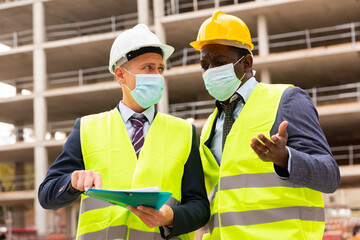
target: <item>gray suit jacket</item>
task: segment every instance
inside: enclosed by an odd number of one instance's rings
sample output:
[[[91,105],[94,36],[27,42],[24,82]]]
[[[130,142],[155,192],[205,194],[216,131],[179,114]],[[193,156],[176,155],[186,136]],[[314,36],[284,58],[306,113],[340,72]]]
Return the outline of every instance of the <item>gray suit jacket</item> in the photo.
[[[340,183],[340,174],[338,166],[332,155],[330,148],[327,142],[318,120],[318,113],[309,96],[305,91],[297,87],[292,87],[285,90],[281,100],[274,125],[271,130],[270,135],[277,134],[280,123],[286,119],[289,123],[287,128],[288,136],[288,140],[287,145],[290,150],[291,156],[291,169],[290,174],[285,170],[274,165],[276,171],[279,175],[287,177],[289,182],[300,185],[326,193],[332,193],[337,189]]]

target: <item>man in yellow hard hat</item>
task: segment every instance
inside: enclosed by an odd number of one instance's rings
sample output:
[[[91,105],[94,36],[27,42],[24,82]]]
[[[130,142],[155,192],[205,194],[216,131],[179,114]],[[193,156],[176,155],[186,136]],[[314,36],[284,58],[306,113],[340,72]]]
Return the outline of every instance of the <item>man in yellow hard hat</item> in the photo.
[[[202,131],[200,142],[200,150],[205,176],[206,189],[211,201],[211,218],[208,224],[211,232],[202,239],[264,239],[269,240],[274,239],[321,239],[324,231],[324,205],[321,192],[328,193],[334,192],[338,188],[340,177],[338,167],[319,124],[317,112],[307,93],[302,89],[288,85],[281,85],[258,83],[254,76],[252,51],[253,47],[249,30],[245,23],[236,16],[228,15],[221,11],[217,11],[201,25],[196,42],[192,42],[191,46],[200,51],[200,62],[203,72],[203,79],[207,90],[216,100],[216,109],[209,117]]]
[[[78,240],[123,239],[131,240],[148,239],[194,239],[194,231],[206,224],[210,215],[209,204],[206,194],[202,167],[198,147],[195,127],[186,121],[158,112],[154,106],[161,97],[164,85],[163,73],[165,69],[165,61],[174,51],[173,47],[164,44],[143,24],[138,24],[134,28],[124,31],[115,40],[110,51],[109,70],[115,77],[122,87],[123,98],[115,108],[107,112],[86,116],[76,120],[75,125],[64,146],[61,154],[49,169],[45,179],[39,188],[39,202],[45,209],[56,209],[68,205],[77,199],[86,188],[118,190],[158,187],[163,191],[172,193],[172,197],[158,210],[144,206],[123,208],[98,199],[82,195],[77,235]]]

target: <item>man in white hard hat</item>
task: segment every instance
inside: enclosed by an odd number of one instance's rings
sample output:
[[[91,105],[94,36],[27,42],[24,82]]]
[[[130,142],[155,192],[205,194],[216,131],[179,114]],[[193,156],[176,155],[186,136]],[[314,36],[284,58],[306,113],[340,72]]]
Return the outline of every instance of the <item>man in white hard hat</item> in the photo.
[[[123,208],[100,200],[82,195],[77,239],[159,239],[177,236],[176,239],[194,239],[193,231],[203,226],[209,219],[209,206],[204,185],[204,178],[198,148],[195,127],[183,120],[158,112],[154,106],[161,97],[164,84],[163,73],[165,69],[165,62],[174,49],[170,46],[161,43],[156,36],[143,23],[120,34],[113,43],[110,54],[109,69],[115,76],[122,87],[123,97],[118,106],[112,110],[103,113],[87,116],[77,119],[73,130],[63,148],[63,152],[49,169],[45,179],[39,188],[39,202],[45,209],[56,209],[72,203],[86,188],[107,189],[132,189],[158,186],[162,191],[171,192],[173,196],[158,210],[143,206]]]
[[[203,22],[196,41],[192,42],[191,46],[200,51],[200,62],[203,72],[203,78],[206,88],[210,95],[216,99],[216,108],[203,127],[200,139],[200,150],[204,171],[206,187],[209,194],[211,193],[211,219],[209,223],[210,233],[202,239],[264,239],[269,240],[288,239],[321,240],[324,232],[324,204],[321,192],[333,193],[339,185],[340,179],[339,169],[320,126],[316,110],[307,93],[300,88],[284,84],[272,84],[258,83],[254,76],[252,50],[254,46],[251,40],[250,31],[244,22],[236,16],[226,14],[220,10],[214,12],[212,16]]]

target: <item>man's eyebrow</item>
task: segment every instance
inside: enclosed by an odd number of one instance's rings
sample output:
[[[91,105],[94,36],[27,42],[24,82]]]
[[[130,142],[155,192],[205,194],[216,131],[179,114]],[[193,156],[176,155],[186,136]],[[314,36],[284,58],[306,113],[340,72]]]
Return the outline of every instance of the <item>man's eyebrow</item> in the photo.
[[[211,56],[207,57],[206,59],[209,59],[213,61],[214,60],[218,60],[222,58],[224,58],[228,59],[229,57],[226,55],[220,54],[222,55],[217,55],[213,57]],[[200,60],[203,61],[205,60],[205,57]]]
[[[141,65],[142,67],[147,65],[156,66],[156,63],[152,62],[148,62],[144,63]],[[160,66],[165,68],[165,64],[161,63],[159,64]]]
[[[157,65],[155,63],[151,62],[146,62],[142,64],[142,66],[149,65]]]

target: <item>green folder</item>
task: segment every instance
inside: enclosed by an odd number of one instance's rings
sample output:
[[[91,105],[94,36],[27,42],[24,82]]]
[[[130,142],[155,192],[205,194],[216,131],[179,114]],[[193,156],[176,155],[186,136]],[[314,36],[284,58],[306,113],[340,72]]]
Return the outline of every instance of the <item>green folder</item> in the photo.
[[[89,188],[84,194],[88,196],[102,200],[124,207],[128,205],[135,207],[140,206],[138,205],[146,206],[154,208],[158,210],[165,204],[167,200],[171,197],[172,193],[168,192],[152,191],[147,191],[127,190],[113,190],[95,189]]]

